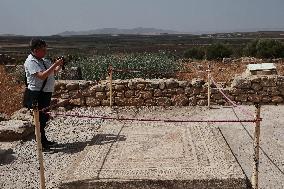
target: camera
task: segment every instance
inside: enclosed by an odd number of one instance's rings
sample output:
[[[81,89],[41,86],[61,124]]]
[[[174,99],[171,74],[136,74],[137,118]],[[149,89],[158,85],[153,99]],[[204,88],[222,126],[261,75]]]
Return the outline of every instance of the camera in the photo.
[[[59,59],[63,60],[62,69],[63,70],[65,70],[65,66],[67,63],[68,62],[64,56],[61,56],[56,59],[59,60]]]

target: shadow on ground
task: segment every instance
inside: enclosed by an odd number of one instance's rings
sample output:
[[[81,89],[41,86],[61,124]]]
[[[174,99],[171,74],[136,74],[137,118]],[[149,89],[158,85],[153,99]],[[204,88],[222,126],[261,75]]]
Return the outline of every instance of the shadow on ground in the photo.
[[[14,154],[13,150],[12,149],[4,150],[0,149],[0,166],[3,165],[12,163],[16,158],[13,154]]]
[[[126,139],[125,135],[104,134],[103,134],[98,134],[94,136],[92,140],[84,142],[77,142],[71,143],[57,144],[52,146],[48,152],[51,153],[56,153],[60,152],[67,153],[76,153],[82,151],[86,146],[101,145],[107,144],[110,143],[114,143],[118,141],[125,141]]]

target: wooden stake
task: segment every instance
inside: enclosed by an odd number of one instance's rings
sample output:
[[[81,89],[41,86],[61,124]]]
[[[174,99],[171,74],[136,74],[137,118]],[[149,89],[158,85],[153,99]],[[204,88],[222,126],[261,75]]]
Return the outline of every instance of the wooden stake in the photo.
[[[260,132],[260,105],[258,104],[255,105],[256,109],[256,123],[254,137],[254,152],[253,157],[254,161],[253,166],[253,170],[251,182],[252,182],[252,187],[253,189],[257,189],[259,188],[258,184],[258,180],[259,164],[259,150]]]
[[[111,64],[109,67],[109,82],[110,86],[109,84],[110,90],[110,106],[111,108],[113,103],[112,102],[112,98],[113,94],[112,93],[112,81],[113,69]]]
[[[35,132],[37,144],[37,153],[39,161],[40,169],[40,187],[41,189],[45,189],[45,182],[44,169],[43,156],[42,149],[41,138],[40,127],[39,116],[39,112],[37,107],[34,107],[33,112],[34,116]]]
[[[211,69],[210,71],[210,66],[208,63],[208,70],[206,70],[208,73],[208,107],[210,110],[210,103],[211,89],[210,84],[211,86],[211,80],[210,76],[212,75],[210,75]]]

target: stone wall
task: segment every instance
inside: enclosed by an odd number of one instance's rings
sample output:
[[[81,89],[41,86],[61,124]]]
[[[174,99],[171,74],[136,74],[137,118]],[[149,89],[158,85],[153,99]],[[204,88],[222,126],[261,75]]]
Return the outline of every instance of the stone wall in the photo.
[[[180,81],[173,79],[155,79],[151,80],[137,79],[132,79],[130,80],[117,80],[113,81],[113,105],[120,106],[170,106],[174,105],[181,106],[194,106],[196,105],[203,106],[207,105],[207,88],[208,84],[204,81],[199,79],[194,79],[191,81]],[[248,77],[240,76],[235,78],[230,87],[223,89],[223,92],[232,100],[240,104],[248,104],[250,105],[255,103],[270,104],[280,104],[284,102],[284,76],[252,76]],[[96,83],[88,81],[65,81],[61,80],[56,83],[54,95],[54,103],[61,102],[63,106],[71,105],[72,106],[109,106],[109,85],[108,81],[101,81],[100,83]],[[225,105],[229,105],[228,103],[216,87],[211,85],[212,89],[211,93],[211,104]]]

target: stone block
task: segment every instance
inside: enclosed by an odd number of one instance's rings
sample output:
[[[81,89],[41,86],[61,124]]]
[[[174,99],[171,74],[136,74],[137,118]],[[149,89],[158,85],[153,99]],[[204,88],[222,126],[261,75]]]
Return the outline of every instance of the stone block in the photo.
[[[125,90],[125,86],[123,85],[122,85],[118,84],[120,85],[115,85],[114,89],[117,91],[121,92],[121,91]]]
[[[248,101],[251,102],[260,102],[262,98],[262,96],[254,94],[255,95],[251,94],[253,95],[248,95]]]
[[[79,89],[79,83],[67,83],[66,86],[66,88],[68,91],[77,90]]]
[[[75,106],[83,106],[84,104],[83,99],[79,98],[74,98],[76,99],[70,99],[69,101],[70,105]]]
[[[136,89],[136,83],[132,80],[130,80],[128,84],[128,88],[131,90],[132,90]]]
[[[193,95],[197,95],[201,93],[201,88],[197,88],[196,87],[192,88],[192,93]]]
[[[126,105],[131,106],[140,106],[144,105],[144,100],[140,98],[130,98],[126,100]]]
[[[252,83],[260,83],[261,81],[261,77],[257,76],[251,76],[250,79]]]
[[[125,97],[124,92],[125,91],[120,91],[122,92],[117,92],[115,96],[122,98],[124,98]]]
[[[11,119],[18,120],[27,121],[33,123],[33,115],[31,111],[30,112],[27,108],[23,108],[15,112],[11,115]]]
[[[172,79],[169,79],[165,80],[166,88],[169,89],[174,89],[179,87],[179,83],[175,80],[171,78]]]
[[[237,102],[246,102],[248,97],[248,95],[246,94],[243,94],[236,96],[235,99]]]
[[[283,97],[279,96],[273,96],[271,100],[273,103],[279,103],[283,102]]]
[[[190,87],[192,86],[190,81],[177,81],[179,85],[179,87],[185,89],[183,88]]]
[[[263,96],[261,101],[264,103],[272,102],[271,101],[271,97],[269,96]]]
[[[194,95],[193,97],[190,97],[189,100],[189,105],[192,106],[196,106],[197,104],[197,99]]]
[[[203,86],[205,83],[205,81],[201,79],[194,78],[191,83],[192,86],[195,87],[199,88]]]
[[[125,98],[115,97],[114,99],[114,103],[118,106],[123,106],[127,104],[127,102]]]
[[[172,103],[170,98],[166,97],[159,97],[157,98],[156,99],[157,105],[160,106],[170,106],[171,104]]]
[[[160,89],[154,89],[154,93],[153,96],[156,97],[161,97],[162,95],[162,90]]]
[[[129,98],[134,96],[135,94],[134,90],[129,90],[125,91],[125,94],[124,94],[126,98]]]
[[[148,83],[146,87],[149,88],[154,89],[158,89],[159,87],[159,82],[150,82],[152,83]]]
[[[146,86],[147,85],[143,83],[139,83],[138,85],[137,83],[136,89],[140,90],[144,90]]]
[[[82,90],[88,88],[90,86],[90,82],[86,81],[82,81],[84,82],[80,82],[79,85],[79,89]]]
[[[176,90],[174,89],[165,89],[162,91],[162,95],[166,97],[171,97],[176,94]]]
[[[90,88],[91,91],[97,92],[101,92],[105,91],[105,87],[107,86],[100,84],[96,85],[95,85]]]
[[[56,80],[54,90],[56,91],[64,89],[63,90],[67,89],[66,88],[66,83],[58,82]]]
[[[165,82],[161,81],[159,84],[159,89],[163,90],[164,88],[165,90],[166,86]]]
[[[208,104],[207,100],[201,99],[202,100],[197,100],[197,105],[200,106],[206,106]]]
[[[140,94],[141,98],[145,99],[149,99],[153,97],[153,92],[151,91],[141,91]]]
[[[8,121],[1,121],[0,124],[0,141],[15,141],[24,139],[31,134],[34,133],[34,126],[29,121],[17,120],[10,120]]]
[[[100,100],[103,99],[107,99],[106,93],[104,92],[96,92],[95,94],[95,98],[100,99]]]
[[[157,104],[155,100],[156,99],[146,99],[145,101],[145,105],[148,106],[156,106]]]
[[[1,113],[0,114],[0,122],[3,121],[8,121],[10,118],[7,114]]]
[[[267,92],[269,95],[276,96],[280,94],[280,90],[279,92],[278,87],[263,87],[263,90]]]
[[[185,92],[186,91],[182,88],[177,88],[176,90],[176,94],[179,95],[180,94],[184,94]]]
[[[278,76],[277,79],[277,86],[280,87],[278,86],[284,87],[284,76]]]
[[[218,94],[211,94],[210,98],[214,100],[219,100],[223,98],[222,94],[218,93],[220,94],[216,93]]]
[[[245,89],[250,89],[251,87],[251,82],[248,78],[236,77],[233,81],[231,85],[232,88]]]
[[[173,105],[180,106],[184,106],[188,105],[189,101],[187,96],[183,94],[178,94],[180,95],[175,95],[172,99],[172,101]]]
[[[188,97],[192,96],[193,94],[193,87],[186,87],[184,91],[185,91],[185,95]]]
[[[262,87],[260,83],[252,83],[252,84],[251,88],[256,91],[258,91],[262,89]]]
[[[86,97],[90,97],[95,95],[95,92],[88,89],[83,89],[81,92],[82,96]]]
[[[261,80],[261,86],[264,87],[275,87],[277,83],[276,77],[262,77]]]
[[[102,99],[101,101],[101,105],[104,106],[110,106],[110,99]]]
[[[91,107],[95,106],[99,106],[101,102],[99,99],[90,97],[86,97],[86,105],[89,106],[93,106]]]

